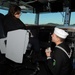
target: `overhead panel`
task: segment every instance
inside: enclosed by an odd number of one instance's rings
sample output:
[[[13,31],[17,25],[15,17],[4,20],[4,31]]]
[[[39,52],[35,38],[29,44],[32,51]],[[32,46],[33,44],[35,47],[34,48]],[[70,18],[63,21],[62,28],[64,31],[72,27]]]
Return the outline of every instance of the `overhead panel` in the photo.
[[[71,11],[75,12],[75,0],[70,0],[70,7]]]
[[[32,10],[32,13],[37,13],[50,12],[63,12],[64,7],[69,7],[72,13],[72,11],[75,11],[75,0],[0,0],[0,7],[5,7],[9,8],[9,5],[12,4],[16,4],[22,7],[22,10],[25,11]],[[26,8],[23,8],[24,7]]]
[[[36,2],[30,3],[28,4],[31,5],[35,10],[36,8],[36,13],[45,12],[59,12],[63,11],[63,3],[64,2],[60,1],[52,0],[54,1],[50,0],[52,1],[46,0],[48,1],[44,0],[44,1],[37,0]]]

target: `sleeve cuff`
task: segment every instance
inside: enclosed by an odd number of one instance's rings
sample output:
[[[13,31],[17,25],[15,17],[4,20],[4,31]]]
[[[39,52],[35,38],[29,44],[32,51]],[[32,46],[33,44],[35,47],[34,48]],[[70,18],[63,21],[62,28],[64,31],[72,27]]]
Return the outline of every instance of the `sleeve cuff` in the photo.
[[[49,59],[51,59],[51,57],[47,57],[47,61]]]

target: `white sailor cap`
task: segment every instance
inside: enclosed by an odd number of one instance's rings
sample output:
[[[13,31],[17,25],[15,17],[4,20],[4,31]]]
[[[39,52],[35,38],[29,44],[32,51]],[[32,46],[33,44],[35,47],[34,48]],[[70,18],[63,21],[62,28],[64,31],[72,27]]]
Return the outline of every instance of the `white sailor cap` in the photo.
[[[54,32],[57,36],[63,39],[65,39],[69,34],[62,29],[55,27]]]

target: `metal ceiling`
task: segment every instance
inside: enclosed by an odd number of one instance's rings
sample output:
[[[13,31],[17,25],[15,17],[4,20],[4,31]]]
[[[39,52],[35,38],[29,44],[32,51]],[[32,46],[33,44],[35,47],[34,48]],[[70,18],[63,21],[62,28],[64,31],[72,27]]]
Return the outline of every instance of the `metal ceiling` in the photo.
[[[4,9],[9,8],[10,5],[12,4],[16,4],[20,6],[21,6],[21,7],[23,11],[26,11],[29,10],[27,11],[31,10],[31,12],[36,13],[50,12],[63,12],[65,7],[69,7],[71,12],[75,11],[75,0],[0,0],[0,8],[6,8]]]

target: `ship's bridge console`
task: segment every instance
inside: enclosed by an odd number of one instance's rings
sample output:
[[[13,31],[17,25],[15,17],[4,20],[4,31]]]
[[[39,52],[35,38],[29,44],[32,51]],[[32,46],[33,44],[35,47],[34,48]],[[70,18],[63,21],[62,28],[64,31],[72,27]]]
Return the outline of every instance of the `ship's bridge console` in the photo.
[[[52,50],[54,48],[55,44],[51,42],[51,34],[53,33],[54,29],[55,26],[42,26],[36,25],[38,26],[27,26],[27,29],[31,30],[32,33],[34,37],[38,37],[39,41],[40,41],[40,45],[41,49],[44,49],[50,46],[52,47]],[[69,46],[73,51],[73,58],[75,58],[75,28],[73,27],[68,28],[70,27],[62,27],[62,29],[63,29],[69,33],[69,35],[66,39],[65,41],[67,42]]]

